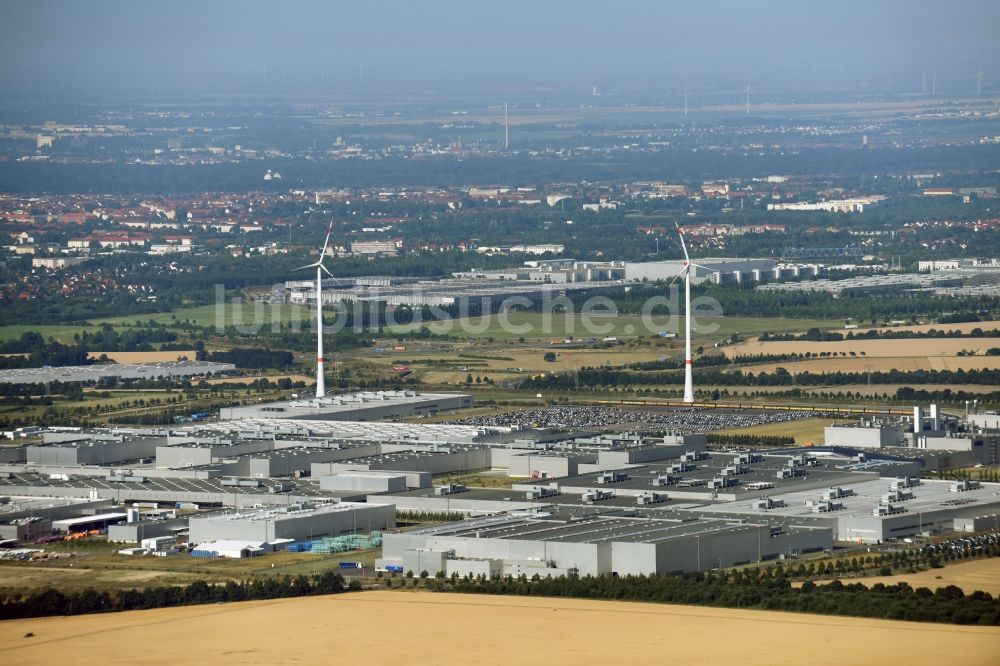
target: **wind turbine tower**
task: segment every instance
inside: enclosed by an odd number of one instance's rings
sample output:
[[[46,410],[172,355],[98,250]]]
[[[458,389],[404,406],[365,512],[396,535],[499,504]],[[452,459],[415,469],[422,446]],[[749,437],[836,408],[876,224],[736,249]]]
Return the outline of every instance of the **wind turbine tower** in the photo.
[[[324,368],[325,361],[323,347],[322,291],[322,273],[325,272],[332,277],[332,273],[323,265],[332,231],[332,221],[326,236],[319,260],[314,263],[295,269],[300,270],[316,267],[316,318],[317,340],[317,356],[316,387],[315,396],[318,400],[326,396]]]
[[[931,92],[932,96],[936,96],[936,67],[932,71],[932,77]]]
[[[926,96],[927,92],[927,79],[926,72],[922,72],[922,95]]]
[[[694,403],[692,366],[691,335],[691,267],[705,268],[691,263],[683,234],[675,220],[675,226],[678,234],[681,247],[684,254],[684,265],[681,272],[672,280],[670,286],[679,278],[683,276],[685,285],[685,350],[684,363],[685,375],[683,401],[687,403]]]
[[[746,115],[749,116],[750,114],[750,98],[751,88],[749,82],[748,83],[745,90],[746,98],[745,107],[746,105]]]
[[[981,87],[983,75],[983,72],[980,68],[975,75],[977,80],[977,98],[981,97]]]
[[[509,134],[508,111],[508,105],[505,101],[504,110],[504,146],[505,150],[509,150]]]
[[[688,115],[688,87],[689,86],[685,85],[684,92],[684,116],[687,117]]]
[[[684,270],[685,292],[685,351],[684,364],[685,372],[683,402],[688,403],[694,403],[692,363],[691,336],[691,295],[690,272],[690,262],[683,235],[678,228],[681,245],[685,256]]]

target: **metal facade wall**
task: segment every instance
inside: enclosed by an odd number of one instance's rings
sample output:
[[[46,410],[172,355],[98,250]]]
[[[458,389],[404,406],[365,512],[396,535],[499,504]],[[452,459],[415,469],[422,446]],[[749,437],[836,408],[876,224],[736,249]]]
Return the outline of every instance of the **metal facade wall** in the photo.
[[[364,507],[348,510],[291,516],[278,520],[271,518],[255,520],[220,520],[192,518],[190,522],[190,540],[194,543],[218,540],[258,541],[272,542],[278,538],[305,540],[330,535],[337,535],[354,531],[361,532],[379,531],[394,527],[395,521],[395,507],[391,505]]]

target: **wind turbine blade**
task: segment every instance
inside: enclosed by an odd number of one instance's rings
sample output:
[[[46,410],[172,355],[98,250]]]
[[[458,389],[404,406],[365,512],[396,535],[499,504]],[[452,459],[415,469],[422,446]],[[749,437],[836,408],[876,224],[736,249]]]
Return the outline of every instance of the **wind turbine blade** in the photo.
[[[680,242],[687,264],[689,265],[690,261],[683,234],[678,227],[678,231]]]
[[[334,277],[331,271],[321,264],[319,264],[319,266],[325,273],[331,277]]]
[[[293,271],[297,271],[306,269],[307,268],[313,268],[321,265],[317,262],[315,263],[309,264],[304,266],[293,269]]]
[[[332,229],[327,232],[323,247],[321,251],[320,257],[319,261],[322,262],[323,258],[325,258],[330,238]]]

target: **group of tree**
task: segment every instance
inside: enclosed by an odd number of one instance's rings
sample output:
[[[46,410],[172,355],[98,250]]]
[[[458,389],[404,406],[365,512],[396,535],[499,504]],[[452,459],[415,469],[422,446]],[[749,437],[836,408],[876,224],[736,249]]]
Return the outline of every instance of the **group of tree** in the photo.
[[[226,351],[199,351],[196,356],[198,360],[214,362],[235,364],[238,369],[287,369],[293,364],[294,360],[292,352],[262,348],[234,348]]]
[[[296,597],[325,594],[333,594],[361,589],[359,583],[346,584],[342,576],[332,572],[326,572],[313,576],[285,576],[261,577],[237,582],[231,580],[222,584],[210,585],[203,581],[196,581],[186,586],[165,586],[105,591],[86,589],[76,592],[66,592],[51,588],[20,597],[4,597],[0,603],[0,620],[65,615],[74,615],[148,609],[190,605]]]
[[[931,328],[925,331],[921,331],[886,329],[872,329],[860,332],[849,331],[845,333],[811,328],[802,334],[794,334],[790,333],[778,334],[762,333],[759,337],[759,341],[832,341],[855,340],[898,339],[926,339],[1000,337],[1000,329],[991,329],[987,330],[977,327],[967,331],[955,329],[948,330]]]
[[[425,511],[396,511],[396,520],[397,524],[413,523],[451,522],[464,520],[466,515],[459,512],[447,512],[443,511],[439,512]]]
[[[763,447],[772,448],[786,446],[791,446],[795,444],[795,438],[790,436],[772,435],[738,434],[709,433],[705,436],[708,444],[720,446],[749,447]]]
[[[95,362],[108,362],[107,357],[102,355],[95,359],[91,358],[93,352],[118,352],[155,351],[154,343],[160,350],[169,351],[184,347],[176,344],[177,334],[159,327],[118,331],[109,325],[103,325],[94,332],[86,331],[74,335],[74,344],[66,345],[54,339],[46,339],[40,333],[33,331],[24,332],[19,338],[0,343],[0,361],[0,368],[29,368],[47,366],[85,365]]]
[[[890,370],[866,372],[801,372],[793,375],[787,369],[779,367],[772,372],[755,373],[738,370],[724,371],[704,370],[697,375],[698,384],[718,386],[832,386],[858,384],[923,384],[944,385],[955,384],[1000,385],[1000,370],[992,369],[926,370]],[[683,374],[674,370],[665,371],[639,372],[608,367],[585,367],[574,373],[549,374],[523,380],[521,387],[531,389],[566,389],[578,386],[602,387],[642,385],[646,386],[683,384]]]
[[[621,600],[825,614],[912,621],[995,626],[1000,625],[1000,602],[987,593],[975,592],[967,596],[956,586],[941,587],[936,592],[924,587],[915,589],[905,583],[893,585],[876,584],[870,588],[860,583],[844,585],[839,579],[820,586],[808,580],[799,587],[793,587],[782,568],[744,570],[738,577],[726,571],[678,575],[578,576],[547,578],[508,577],[438,580],[431,585],[435,590],[467,593]]]

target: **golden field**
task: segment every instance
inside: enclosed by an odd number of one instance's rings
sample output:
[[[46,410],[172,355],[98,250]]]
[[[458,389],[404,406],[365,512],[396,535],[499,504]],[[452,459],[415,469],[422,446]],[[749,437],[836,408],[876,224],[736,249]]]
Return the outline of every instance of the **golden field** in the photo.
[[[889,585],[905,582],[914,588],[925,587],[932,590],[950,585],[954,585],[960,588],[967,594],[977,591],[983,591],[995,596],[1000,595],[1000,561],[996,558],[985,558],[966,562],[952,563],[942,568],[923,571],[912,574],[902,574],[887,576],[867,577],[859,579],[846,579],[842,582],[849,583],[860,582],[868,586],[878,583]]]
[[[789,436],[793,437],[797,445],[802,445],[808,442],[818,445],[824,443],[825,427],[835,424],[847,423],[851,421],[825,418],[807,418],[793,421],[772,423],[754,427],[736,428],[718,431],[718,434],[729,435]]]
[[[955,356],[961,351],[985,352],[989,348],[1000,347],[1000,338],[942,338],[938,339],[901,339],[849,340],[825,342],[803,341],[772,341],[762,342],[754,340],[724,348],[723,352],[729,357],[741,355],[774,354],[835,353],[839,355],[842,352],[848,355],[852,352],[860,356],[862,352],[869,357],[883,358],[888,357],[920,357]]]
[[[269,374],[241,377],[223,377],[207,379],[205,381],[208,385],[219,384],[251,384],[255,381],[261,379],[266,379],[272,382],[287,378],[294,382],[303,381],[308,385],[315,382],[315,378],[300,374],[294,373],[274,373]]]
[[[886,327],[860,327],[852,331],[845,330],[841,332],[845,334],[852,332],[856,335],[867,332],[871,330],[877,330],[881,332],[892,331],[903,331],[920,333],[927,332],[931,330],[942,331],[959,331],[963,333],[969,333],[975,329],[980,329],[985,332],[995,329],[1000,329],[1000,321],[994,320],[949,324],[923,324],[902,326]]]
[[[728,645],[742,666],[793,664],[829,665],[883,663],[888,659],[902,663],[960,663],[967,666],[994,664],[1000,651],[1000,629],[886,621],[786,613],[604,601],[461,595],[398,591],[376,591],[331,596],[199,606],[112,614],[8,621],[0,623],[0,659],[11,664],[174,664],[188,661],[246,665],[308,663],[365,665],[370,664],[591,664],[605,661],[622,664],[717,663]]]
[[[668,343],[654,348],[634,349],[578,349],[541,346],[535,349],[510,349],[498,348],[485,351],[470,347],[468,353],[476,358],[439,354],[425,355],[417,351],[395,352],[370,360],[380,366],[388,367],[402,361],[410,361],[409,365],[425,383],[436,384],[464,382],[468,374],[489,377],[495,381],[528,377],[542,373],[574,371],[583,367],[616,366],[655,361],[663,355],[670,356],[676,355],[680,351],[673,351]],[[550,352],[558,354],[555,361],[544,361],[544,355]],[[519,368],[524,372],[513,372],[510,368]]]
[[[961,370],[996,369],[1000,368],[1000,356],[943,356],[887,357],[842,357],[827,359],[814,359],[795,361],[772,362],[740,367],[742,371],[756,374],[762,372],[770,373],[780,366],[793,374],[808,372],[819,374],[826,372],[851,372],[860,373],[873,372],[931,370]]]
[[[89,352],[88,357],[92,359],[96,359],[105,354],[108,358],[117,363],[128,363],[130,364],[175,361],[183,358],[190,360],[195,360],[196,350],[173,351],[147,351],[125,352]]]

